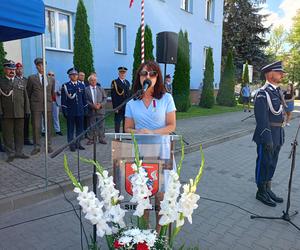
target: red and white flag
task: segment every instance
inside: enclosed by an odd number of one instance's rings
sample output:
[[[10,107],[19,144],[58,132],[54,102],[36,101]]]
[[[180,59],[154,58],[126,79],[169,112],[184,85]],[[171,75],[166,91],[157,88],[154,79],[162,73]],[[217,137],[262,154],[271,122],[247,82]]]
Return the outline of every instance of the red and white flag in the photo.
[[[130,0],[130,3],[129,8],[131,8],[133,4],[134,0]]]

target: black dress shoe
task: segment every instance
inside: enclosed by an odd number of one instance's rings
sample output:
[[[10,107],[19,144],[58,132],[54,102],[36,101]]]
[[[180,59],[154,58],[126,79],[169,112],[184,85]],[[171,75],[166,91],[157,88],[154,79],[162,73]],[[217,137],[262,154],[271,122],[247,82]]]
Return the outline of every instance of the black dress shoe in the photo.
[[[36,154],[40,153],[40,148],[34,148],[31,153],[31,155],[36,155]]]
[[[14,156],[10,155],[10,157],[9,155],[6,161],[7,163],[8,161],[8,163],[13,161],[14,160]]]
[[[278,203],[283,203],[283,198],[277,196],[271,189],[267,189],[267,192],[270,198],[274,201]]]
[[[5,151],[2,146],[1,144],[0,146],[0,152],[5,152]]]
[[[60,131],[55,133],[58,135],[63,136],[62,132]]]
[[[45,132],[42,132],[41,135],[43,138],[45,136]]]
[[[259,189],[256,194],[256,199],[260,201],[266,205],[268,206],[275,207],[276,207],[276,203],[271,200],[267,192],[261,192]]]
[[[33,143],[29,140],[24,140],[24,145],[33,145]]]
[[[76,146],[73,144],[69,146],[71,152],[75,152],[76,150]]]
[[[78,148],[80,150],[85,150],[85,148],[81,145],[79,145]]]
[[[31,158],[29,156],[23,153],[19,154],[17,154],[16,153],[15,158],[26,159]]]

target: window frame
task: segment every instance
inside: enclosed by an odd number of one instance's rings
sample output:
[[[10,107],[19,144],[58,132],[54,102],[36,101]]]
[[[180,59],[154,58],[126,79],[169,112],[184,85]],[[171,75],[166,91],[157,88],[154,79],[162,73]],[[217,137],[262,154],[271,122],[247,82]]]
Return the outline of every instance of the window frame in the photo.
[[[214,8],[215,0],[205,0],[205,19],[206,21],[211,22],[213,23],[214,21]],[[210,1],[210,10],[208,13],[208,4]],[[209,12],[209,17],[208,15]]]
[[[208,49],[211,48],[213,53],[213,48],[209,46],[204,46],[203,53],[203,71],[205,71],[206,67],[205,69],[207,55]]]
[[[193,12],[193,0],[185,0],[181,0],[180,6],[181,10],[182,10],[184,11],[192,14]],[[186,8],[185,3],[185,1],[188,1],[188,5],[187,7],[189,8]]]
[[[119,31],[117,34],[117,38],[116,36],[116,32],[119,27],[121,30],[121,42],[122,50],[117,50],[116,46],[115,45],[114,52],[116,54],[121,54],[126,55],[127,53],[127,49],[126,42],[127,44],[126,37],[126,25],[118,23],[114,23],[114,29],[115,35],[115,39],[118,39],[118,44],[119,42]]]
[[[45,44],[45,48],[48,50],[59,51],[69,52],[73,52],[73,36],[72,17],[72,13],[60,10],[54,8],[46,7],[45,10],[45,25],[47,29],[47,24],[46,20],[47,12],[50,11],[54,12],[54,21],[55,43],[55,47],[50,47]],[[60,35],[59,18],[59,14],[65,15],[69,17],[69,41],[70,49],[60,48],[61,43],[60,42]]]

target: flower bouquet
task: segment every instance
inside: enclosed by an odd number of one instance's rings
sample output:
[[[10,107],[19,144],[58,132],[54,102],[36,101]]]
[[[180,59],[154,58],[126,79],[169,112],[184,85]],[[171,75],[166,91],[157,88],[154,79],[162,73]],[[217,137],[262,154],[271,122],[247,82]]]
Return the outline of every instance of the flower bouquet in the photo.
[[[93,191],[89,191],[87,186],[82,186],[74,176],[69,168],[66,156],[64,158],[64,166],[65,170],[75,187],[74,192],[78,194],[77,200],[78,200],[86,219],[90,221],[92,225],[96,225],[97,231],[97,236],[106,238],[108,249],[118,249],[123,250],[127,249],[148,250],[153,249],[157,250],[161,249],[165,250],[172,249],[174,241],[184,224],[185,218],[191,223],[193,211],[198,207],[197,203],[200,198],[196,191],[203,172],[204,160],[202,149],[200,147],[201,155],[201,163],[198,174],[194,180],[190,179],[189,183],[183,185],[183,191],[181,194],[181,185],[179,178],[181,172],[184,155],[184,146],[181,140],[182,151],[181,158],[176,171],[170,171],[170,175],[163,199],[160,204],[161,209],[159,210],[161,230],[158,234],[155,230],[147,229],[148,224],[143,217],[145,210],[152,209],[150,201],[151,192],[147,187],[148,176],[146,171],[142,166],[142,162],[139,157],[139,152],[137,143],[133,134],[132,135],[135,152],[135,162],[130,166],[134,169],[134,174],[131,179],[132,189],[132,197],[130,202],[137,204],[136,209],[132,215],[137,217],[137,225],[126,225],[124,220],[126,211],[119,206],[123,198],[115,187],[112,176],[96,161],[81,158],[81,160],[96,167],[98,177],[99,199]],[[169,232],[170,237],[166,236],[170,224],[176,222],[173,232]]]

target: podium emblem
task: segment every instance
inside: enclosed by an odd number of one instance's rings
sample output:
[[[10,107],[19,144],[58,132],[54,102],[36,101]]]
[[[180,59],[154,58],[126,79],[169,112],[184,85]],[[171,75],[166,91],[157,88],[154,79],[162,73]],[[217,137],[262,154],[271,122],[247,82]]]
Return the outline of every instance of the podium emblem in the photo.
[[[159,188],[159,164],[157,163],[144,163],[143,161],[142,166],[146,171],[148,175],[148,179],[149,178],[147,183],[148,189],[152,192],[152,196],[156,194],[158,192]],[[125,165],[125,189],[128,194],[131,195],[133,194],[132,191],[131,177],[134,175],[134,171],[131,166],[134,163],[130,162],[126,162]]]

